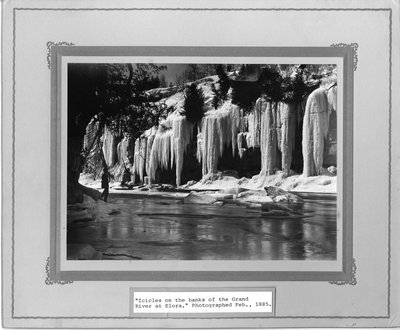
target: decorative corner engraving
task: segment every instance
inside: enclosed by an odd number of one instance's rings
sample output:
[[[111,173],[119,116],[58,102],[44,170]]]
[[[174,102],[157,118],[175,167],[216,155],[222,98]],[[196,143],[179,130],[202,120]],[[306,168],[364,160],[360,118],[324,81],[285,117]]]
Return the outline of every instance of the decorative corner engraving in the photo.
[[[52,285],[57,284],[61,285],[70,284],[74,282],[72,281],[54,281],[50,279],[50,258],[48,257],[46,261],[46,268],[45,266],[46,273],[46,277],[45,284],[48,285]]]
[[[353,257],[352,266],[352,275],[350,279],[346,281],[329,281],[330,284],[339,285],[344,285],[348,284],[349,285],[353,285],[353,286],[357,284],[356,273],[357,268],[356,265],[355,259]]]
[[[51,50],[52,46],[73,46],[76,44],[69,42],[55,42],[49,41],[46,43],[47,47],[47,60],[48,68],[51,69]]]
[[[353,43],[349,44],[343,43],[337,43],[335,44],[331,44],[330,47],[352,47],[354,51],[354,71],[358,70],[357,69],[358,59],[358,55],[357,50],[358,52],[359,44],[357,43]]]

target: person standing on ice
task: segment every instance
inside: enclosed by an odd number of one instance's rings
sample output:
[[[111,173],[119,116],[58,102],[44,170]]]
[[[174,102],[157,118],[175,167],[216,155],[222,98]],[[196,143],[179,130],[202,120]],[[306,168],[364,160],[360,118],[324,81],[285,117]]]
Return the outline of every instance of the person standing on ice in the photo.
[[[109,193],[109,174],[107,168],[104,168],[103,171],[102,178],[102,182],[101,187],[104,189],[102,193],[101,197],[103,197],[104,201],[107,202],[107,200]]]

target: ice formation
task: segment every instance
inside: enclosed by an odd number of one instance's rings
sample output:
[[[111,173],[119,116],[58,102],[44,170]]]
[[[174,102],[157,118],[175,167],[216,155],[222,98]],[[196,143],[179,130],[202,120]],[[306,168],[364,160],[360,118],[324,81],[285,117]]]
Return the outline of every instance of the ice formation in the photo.
[[[117,141],[115,135],[110,131],[106,125],[102,137],[103,146],[102,148],[104,156],[105,161],[107,165],[107,166],[111,166],[115,164],[116,162],[116,149]]]
[[[261,140],[260,146],[261,156],[261,171],[260,175],[269,175],[273,174],[276,166],[276,161],[278,144],[277,133],[276,126],[277,128],[277,116],[278,104],[269,102],[263,99],[262,104],[262,108],[263,110],[261,118],[261,132],[260,136]]]
[[[151,173],[150,172],[150,166],[151,152],[155,137],[155,136],[157,132],[157,128],[156,127],[152,127],[150,130],[146,131],[147,133],[147,137],[146,154],[145,169],[147,174]]]
[[[260,145],[261,122],[261,118],[262,114],[265,109],[265,99],[261,98],[259,98],[256,102],[254,109],[254,111],[248,115],[248,128],[250,135],[248,147],[253,147],[251,148],[259,147]]]
[[[155,135],[157,130],[154,126],[144,132],[140,137],[135,140],[134,151],[134,162],[133,166],[134,174],[138,175],[142,182],[146,173],[149,174],[149,169],[150,153]]]
[[[186,117],[174,114],[168,117],[160,126],[154,137],[150,153],[148,173],[151,180],[155,180],[156,173],[157,169],[167,169],[172,168],[175,164],[176,172],[176,184],[178,187],[181,183],[181,174],[183,166],[184,155],[189,144],[190,144],[193,133],[193,124],[186,120]]]
[[[237,135],[237,142],[238,154],[240,158],[242,158],[246,150],[247,142],[247,138],[248,136],[250,139],[250,134],[247,132],[239,132]]]
[[[127,136],[123,136],[125,137],[118,143],[117,148],[117,153],[118,163],[121,165],[129,163],[129,156],[131,145],[130,140]]]
[[[289,104],[284,104],[283,102],[280,106],[281,138],[280,144],[280,148],[282,155],[282,169],[285,175],[288,176],[290,172],[290,168],[292,160],[292,154],[295,142],[296,117],[297,109],[298,105],[293,103]]]
[[[146,150],[147,144],[147,137],[143,136],[136,139],[135,143],[134,158],[134,174],[139,175],[140,180],[143,181],[144,179],[145,168],[147,149]]]
[[[302,148],[304,164],[303,167],[303,175],[306,176],[322,175],[322,171],[325,139],[328,133],[329,127],[328,100],[327,93],[325,88],[318,88],[310,94],[307,100],[303,123],[303,135]]]
[[[216,172],[217,170],[218,162],[225,149],[231,146],[233,154],[234,156],[236,152],[237,142],[237,137],[241,123],[241,113],[239,107],[228,102],[226,102],[223,107],[217,110],[209,111],[202,120],[200,128],[200,137],[198,137],[198,143],[197,158],[202,164],[202,171],[203,175]]]
[[[95,141],[94,141],[97,137],[98,132],[99,128],[99,121],[98,121],[93,118],[89,123],[86,128],[86,131],[84,136],[83,149],[87,152],[89,152],[93,150],[88,150],[89,148],[92,149],[95,145]]]
[[[336,84],[317,89],[303,102],[299,104],[272,103],[262,97],[259,98],[250,114],[244,115],[242,109],[232,104],[229,98],[221,107],[215,110],[211,106],[212,95],[211,84],[216,82],[217,76],[197,82],[203,90],[206,100],[204,108],[206,112],[198,126],[196,159],[201,163],[203,176],[216,173],[219,160],[230,147],[234,156],[245,157],[245,151],[249,148],[260,148],[261,156],[261,166],[260,177],[266,177],[275,173],[276,169],[281,167],[285,176],[289,176],[295,142],[296,129],[303,120],[303,138],[302,147],[304,162],[303,176],[321,175],[324,158],[324,147],[329,129],[329,118],[332,111],[337,111],[337,88]],[[184,98],[183,93],[174,90],[162,100],[166,106],[176,109],[159,126],[150,128],[134,141],[126,136],[121,139],[105,127],[101,141],[105,159],[108,166],[119,165],[129,165],[133,158],[132,170],[143,182],[146,175],[155,183],[157,170],[176,169],[176,186],[181,185],[181,176],[184,157],[193,137],[194,125],[187,121],[180,113]],[[88,126],[84,141],[84,149],[89,148],[100,123],[93,120]],[[277,159],[281,153],[282,159]]]
[[[337,109],[337,87],[338,86],[334,85],[330,87],[329,87],[327,91],[328,112],[328,129],[329,127],[329,122],[331,114],[334,110],[336,113]]]

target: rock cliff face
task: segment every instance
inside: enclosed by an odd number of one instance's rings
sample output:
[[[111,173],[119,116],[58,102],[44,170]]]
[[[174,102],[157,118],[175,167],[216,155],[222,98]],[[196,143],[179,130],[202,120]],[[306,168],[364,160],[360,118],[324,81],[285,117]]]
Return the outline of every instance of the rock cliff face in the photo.
[[[199,84],[206,96],[205,115],[201,122],[195,127],[182,115],[183,93],[163,91],[167,96],[163,101],[175,110],[156,127],[150,128],[134,141],[125,136],[117,137],[105,128],[100,139],[105,159],[114,174],[116,180],[120,180],[125,167],[131,170],[133,180],[144,182],[147,176],[152,183],[161,182],[174,183],[178,186],[185,183],[181,179],[183,171],[185,180],[195,179],[189,175],[200,167],[204,176],[214,173],[221,169],[237,171],[242,177],[256,174],[267,175],[273,174],[278,170],[282,170],[286,176],[290,175],[293,162],[303,165],[303,176],[321,175],[323,167],[336,166],[336,134],[337,87],[333,85],[314,90],[302,104],[271,102],[262,97],[257,100],[253,110],[246,114],[228,98],[218,109],[212,109],[210,100],[212,97],[210,85],[214,79],[204,79]],[[88,146],[95,135],[97,125],[92,121],[88,127],[84,145]]]

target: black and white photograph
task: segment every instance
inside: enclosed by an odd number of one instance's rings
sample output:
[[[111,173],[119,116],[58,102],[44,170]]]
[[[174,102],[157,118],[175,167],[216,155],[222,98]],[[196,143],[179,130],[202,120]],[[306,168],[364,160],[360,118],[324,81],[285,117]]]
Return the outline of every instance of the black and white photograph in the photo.
[[[68,120],[67,215],[67,260],[337,260],[337,109],[338,69],[336,64],[304,64],[300,63],[272,64],[237,63],[233,64],[197,63],[67,63]]]
[[[284,0],[163,0],[7,0],[2,3],[2,265],[2,325],[9,328],[150,329],[383,328],[399,326],[400,192],[400,93],[400,0]]]

